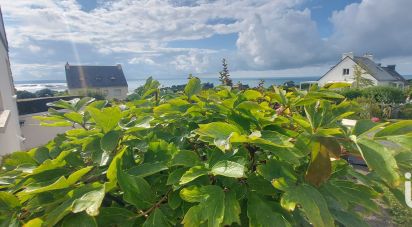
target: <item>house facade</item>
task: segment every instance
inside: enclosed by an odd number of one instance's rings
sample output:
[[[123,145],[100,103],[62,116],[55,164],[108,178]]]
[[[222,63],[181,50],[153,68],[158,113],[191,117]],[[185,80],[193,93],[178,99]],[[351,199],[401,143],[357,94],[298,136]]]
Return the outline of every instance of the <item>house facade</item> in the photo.
[[[108,99],[117,99],[121,100],[127,98],[128,89],[128,85],[123,72],[121,65],[119,64],[115,66],[82,66],[70,65],[68,63],[65,65],[66,79],[68,87],[68,91],[70,95],[79,96],[83,96],[93,94],[99,94],[104,96]]]
[[[8,44],[1,11],[0,8],[0,156],[17,151],[21,149],[21,135],[18,117],[18,113],[17,109],[15,92],[10,65],[8,51]]]
[[[334,66],[325,74],[318,80],[318,85],[323,86],[328,83],[339,82],[344,82],[353,83],[355,75],[355,68],[358,67],[362,72],[362,77],[368,79],[372,81],[374,85],[378,85],[391,86],[402,88],[406,85],[406,81],[396,70],[396,65],[389,65],[385,67],[378,63],[375,63],[371,54],[365,54],[363,57],[355,56],[352,52],[350,53],[343,54],[340,62]]]

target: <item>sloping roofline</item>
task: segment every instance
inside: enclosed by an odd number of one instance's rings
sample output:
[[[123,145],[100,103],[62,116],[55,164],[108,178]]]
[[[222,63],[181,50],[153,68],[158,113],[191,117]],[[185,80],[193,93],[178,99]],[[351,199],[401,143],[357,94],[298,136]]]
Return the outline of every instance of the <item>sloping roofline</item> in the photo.
[[[123,72],[121,65],[111,66],[102,66],[80,65],[69,65],[68,62],[65,66],[66,78],[67,84],[69,89],[99,88],[108,87],[128,87],[127,81]]]
[[[337,66],[341,63],[346,59],[348,58],[354,62],[357,65],[368,72],[369,76],[370,75],[378,81],[403,81],[404,83],[405,79],[398,73],[397,73],[401,78],[399,79],[393,76],[392,73],[388,72],[385,68],[378,65],[376,66],[380,68],[381,68],[383,72],[387,73],[392,79],[393,80],[385,80],[379,79],[372,73],[370,71],[366,66],[366,68],[360,64],[353,58],[349,56],[347,56],[342,59],[335,65],[328,70],[325,74],[318,79],[318,81],[322,79],[324,77],[330,72]],[[376,64],[375,62],[371,60],[374,64]]]

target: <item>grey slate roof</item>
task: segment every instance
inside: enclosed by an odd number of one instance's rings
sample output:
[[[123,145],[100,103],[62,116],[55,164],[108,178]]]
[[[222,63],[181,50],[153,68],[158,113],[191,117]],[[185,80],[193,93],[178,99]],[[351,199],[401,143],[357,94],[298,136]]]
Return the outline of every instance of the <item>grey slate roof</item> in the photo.
[[[366,70],[368,74],[369,74],[379,81],[405,81],[405,79],[400,75],[393,69],[393,70],[388,67],[382,67],[377,64],[373,61],[366,57],[358,57],[356,56],[352,59],[365,70]]]
[[[382,68],[387,72],[393,76],[391,77],[393,77],[399,81],[407,82],[406,81],[406,79],[402,76],[393,68],[389,66],[385,67],[380,67]]]
[[[65,69],[66,73],[66,78],[67,84],[69,89],[78,88],[90,88],[113,87],[127,87],[128,85],[122,69],[120,65],[114,66],[80,66],[66,65]]]

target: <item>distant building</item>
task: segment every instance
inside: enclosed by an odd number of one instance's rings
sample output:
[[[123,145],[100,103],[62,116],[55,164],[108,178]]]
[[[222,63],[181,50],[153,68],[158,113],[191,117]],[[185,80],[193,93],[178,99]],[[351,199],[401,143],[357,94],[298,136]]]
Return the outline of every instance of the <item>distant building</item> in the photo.
[[[0,155],[4,155],[21,149],[21,135],[18,118],[18,113],[17,109],[15,91],[10,65],[8,51],[8,43],[5,30],[2,15],[0,8]]]
[[[355,66],[359,66],[362,69],[363,73],[362,77],[369,79],[376,85],[385,85],[403,88],[407,83],[405,79],[395,70],[395,65],[389,65],[385,67],[381,66],[381,64],[375,63],[371,54],[366,54],[362,57],[356,56],[351,52],[349,53],[343,54],[340,62],[334,66],[324,75],[318,80],[318,84],[322,86],[328,83],[337,82],[347,82],[351,83],[354,82],[354,72]]]
[[[123,72],[121,65],[119,64],[115,66],[77,66],[71,65],[70,66],[68,62],[65,66],[66,78],[68,87],[68,91],[70,95],[75,95],[82,96],[87,95],[91,93],[96,93],[100,94],[104,96],[108,99],[124,99],[127,97],[128,89],[128,85]]]

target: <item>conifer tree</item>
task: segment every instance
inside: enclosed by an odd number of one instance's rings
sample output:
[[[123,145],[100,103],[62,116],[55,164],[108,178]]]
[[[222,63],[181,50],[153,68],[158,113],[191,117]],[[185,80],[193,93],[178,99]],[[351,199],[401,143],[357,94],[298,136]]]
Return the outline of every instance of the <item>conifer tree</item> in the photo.
[[[230,78],[229,70],[228,69],[228,65],[225,58],[223,58],[222,61],[223,70],[219,72],[220,76],[219,80],[221,81],[222,85],[233,87],[233,83],[231,79]]]

